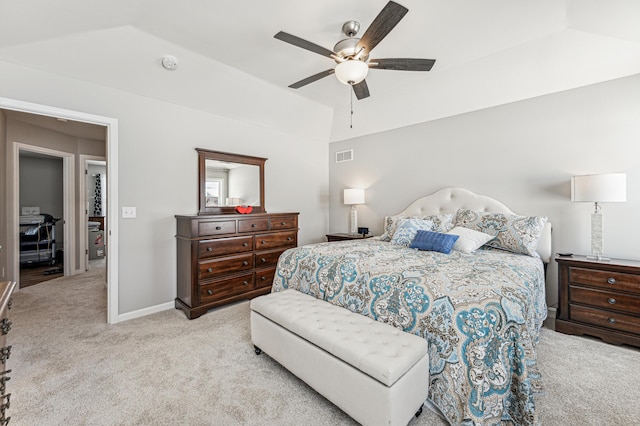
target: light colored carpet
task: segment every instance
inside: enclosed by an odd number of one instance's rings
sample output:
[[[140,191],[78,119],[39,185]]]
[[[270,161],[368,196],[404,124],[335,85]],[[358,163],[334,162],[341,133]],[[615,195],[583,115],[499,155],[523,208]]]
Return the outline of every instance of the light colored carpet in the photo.
[[[106,291],[100,269],[82,275],[60,278],[22,290],[15,296],[11,313],[14,326],[9,336],[13,349],[8,367],[14,370],[7,390],[12,393],[10,413],[12,425],[270,425],[342,425],[355,424],[350,418],[267,356],[255,356],[250,339],[248,301],[214,310],[191,322],[179,311],[171,310],[111,326],[106,324]],[[538,357],[548,392],[537,401],[542,425],[631,425],[640,422],[640,350],[604,344],[597,340],[564,335],[543,328]],[[445,425],[433,412],[425,410],[420,418],[411,421],[411,425]]]

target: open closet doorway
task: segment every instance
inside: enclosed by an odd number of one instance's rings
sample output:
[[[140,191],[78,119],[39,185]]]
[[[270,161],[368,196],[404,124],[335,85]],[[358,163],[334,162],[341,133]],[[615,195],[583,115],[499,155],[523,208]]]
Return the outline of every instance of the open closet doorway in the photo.
[[[84,207],[83,218],[80,225],[82,230],[86,230],[86,238],[81,241],[81,253],[85,253],[81,268],[86,271],[100,269],[105,271],[107,251],[105,234],[107,219],[107,164],[104,157],[81,155],[80,162],[84,178],[80,183],[80,204]],[[105,272],[104,277],[106,282],[107,278]]]

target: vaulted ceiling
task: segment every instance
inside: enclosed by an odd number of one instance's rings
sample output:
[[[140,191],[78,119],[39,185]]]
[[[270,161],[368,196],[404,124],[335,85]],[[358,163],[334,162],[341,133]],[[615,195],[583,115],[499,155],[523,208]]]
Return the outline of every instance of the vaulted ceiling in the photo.
[[[365,29],[388,1],[384,0],[325,0],[314,2],[287,0],[247,0],[225,1],[199,0],[117,0],[90,2],[83,0],[0,0],[0,60],[243,120],[261,120],[257,114],[290,114],[292,124],[305,110],[290,107],[300,103],[313,103],[333,111],[333,120],[326,139],[334,141],[391,129],[640,73],[640,1],[627,0],[397,0],[410,11],[373,52],[377,58],[412,57],[438,60],[430,72],[371,70],[367,79],[371,97],[354,102],[353,129],[350,125],[350,88],[330,76],[294,91],[287,85],[334,66],[332,60],[272,38],[280,29],[330,49],[344,37],[340,30],[345,21],[355,19]],[[175,55],[180,62],[176,71],[167,71],[160,66],[163,55]]]

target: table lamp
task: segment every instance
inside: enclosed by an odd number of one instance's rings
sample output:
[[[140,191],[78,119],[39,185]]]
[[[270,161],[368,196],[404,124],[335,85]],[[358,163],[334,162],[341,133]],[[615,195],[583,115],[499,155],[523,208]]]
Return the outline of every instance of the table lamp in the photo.
[[[609,202],[626,202],[626,173],[613,173],[611,174],[604,174],[575,176],[571,178],[571,200],[574,202],[595,202],[594,212],[591,215],[591,249],[592,255],[587,258],[603,261],[610,259],[603,257],[603,227],[601,207],[598,203]]]

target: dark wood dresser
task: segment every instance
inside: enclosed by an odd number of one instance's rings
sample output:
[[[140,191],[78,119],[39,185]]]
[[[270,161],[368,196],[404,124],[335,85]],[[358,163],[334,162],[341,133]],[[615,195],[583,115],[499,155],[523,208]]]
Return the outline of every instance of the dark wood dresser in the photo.
[[[640,347],[640,261],[613,259],[609,261],[597,261],[574,255],[570,257],[555,257],[558,263],[559,305],[556,320],[556,330],[564,333],[580,335],[584,334],[597,337],[608,343],[619,344],[626,344]]]
[[[12,323],[9,319],[9,311],[11,308],[11,298],[15,288],[15,282],[0,282],[0,359],[1,363],[0,376],[0,425],[5,425],[9,423],[10,417],[7,412],[10,406],[10,400],[11,394],[7,392],[7,383],[10,379],[11,370],[7,368],[7,362],[10,357],[12,346],[7,344],[7,335],[11,329]]]
[[[221,215],[177,216],[177,297],[175,301],[176,308],[183,310],[189,319],[195,319],[211,309],[229,303],[262,295],[270,292],[279,255],[288,248],[297,247],[298,221],[298,213],[255,214],[243,215],[234,214]]]

